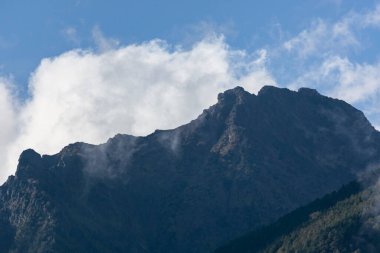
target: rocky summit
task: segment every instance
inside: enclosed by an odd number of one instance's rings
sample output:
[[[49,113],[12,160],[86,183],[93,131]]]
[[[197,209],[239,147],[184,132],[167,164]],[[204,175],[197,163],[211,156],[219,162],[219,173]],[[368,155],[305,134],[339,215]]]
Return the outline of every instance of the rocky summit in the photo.
[[[41,155],[32,150],[26,150],[21,154],[16,174],[10,177],[0,188],[0,252],[28,253],[67,252],[88,252],[99,253],[114,252],[178,252],[187,253],[210,252],[229,241],[254,229],[272,222],[287,213],[341,187],[352,180],[380,157],[380,134],[371,125],[361,112],[343,101],[323,96],[313,89],[302,88],[297,91],[266,86],[256,95],[248,93],[240,86],[218,95],[218,103],[204,111],[198,118],[173,130],[158,130],[144,138],[119,134],[101,146],[82,143],[71,144],[54,156]]]

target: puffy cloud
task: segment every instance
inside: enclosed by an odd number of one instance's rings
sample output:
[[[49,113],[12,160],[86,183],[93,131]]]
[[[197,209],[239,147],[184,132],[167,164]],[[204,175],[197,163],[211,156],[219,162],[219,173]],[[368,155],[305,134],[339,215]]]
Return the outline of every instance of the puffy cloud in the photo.
[[[358,103],[379,96],[380,88],[380,84],[378,80],[380,80],[380,64],[378,63],[374,65],[353,63],[346,58],[335,57],[326,61],[325,61],[321,67],[321,73],[323,78],[330,77],[335,77],[338,81],[336,86],[330,88],[333,96],[339,97],[351,103]]]
[[[378,64],[374,65],[353,63],[346,58],[336,56],[325,60],[319,67],[305,73],[289,86],[294,89],[298,88],[308,83],[313,86],[318,88],[326,92],[326,91],[333,96],[338,97],[352,103],[360,102],[367,99],[372,96],[376,96],[379,89],[380,91],[380,85],[377,80],[380,76],[380,65]]]
[[[275,82],[265,68],[266,50],[262,50],[250,55],[243,51],[230,49],[222,38],[214,37],[200,41],[187,50],[182,49],[178,46],[172,46],[162,41],[155,40],[144,43],[115,48],[106,41],[101,39],[102,51],[97,52],[81,50],[70,51],[56,57],[44,59],[32,75],[29,85],[30,98],[20,112],[19,123],[21,128],[16,141],[7,147],[10,152],[7,161],[7,168],[15,169],[18,156],[23,149],[33,148],[42,153],[55,153],[67,144],[78,141],[93,143],[101,143],[117,133],[127,133],[137,135],[145,135],[157,129],[173,128],[185,123],[196,117],[204,109],[216,102],[217,93],[240,84],[253,93],[266,84],[275,85]]]
[[[10,145],[12,145],[15,140],[17,132],[17,121],[16,104],[14,104],[15,99],[13,98],[11,85],[9,81],[3,78],[0,78],[0,113],[1,117],[0,138],[0,157],[1,165],[4,169],[0,171],[0,178],[5,179],[9,175],[11,171],[6,167],[8,159],[8,153]]]

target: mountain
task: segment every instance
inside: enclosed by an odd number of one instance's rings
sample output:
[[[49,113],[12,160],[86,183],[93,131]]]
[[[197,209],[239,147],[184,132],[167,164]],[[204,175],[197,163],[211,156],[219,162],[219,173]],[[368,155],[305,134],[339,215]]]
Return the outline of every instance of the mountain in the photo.
[[[338,191],[335,191],[320,199],[318,199],[307,205],[295,210],[269,225],[249,233],[235,240],[216,250],[215,253],[247,253],[302,252],[306,253],[319,252],[371,252],[375,253],[380,251],[380,243],[378,239],[380,236],[380,214],[378,209],[379,199],[379,186],[375,184],[363,184],[363,182],[354,181],[344,186]],[[378,172],[375,178],[379,178]]]
[[[354,180],[357,175],[380,157],[380,135],[371,125],[362,113],[345,102],[320,95],[317,91],[305,88],[295,91],[266,86],[257,95],[251,94],[238,87],[218,95],[218,102],[189,123],[172,130],[158,130],[145,137],[118,135],[101,145],[93,145],[82,143],[71,144],[54,156],[41,155],[32,150],[26,150],[21,155],[15,176],[11,176],[0,188],[0,252],[95,252],[190,252],[210,252],[226,242],[266,224],[270,224],[283,215]]]

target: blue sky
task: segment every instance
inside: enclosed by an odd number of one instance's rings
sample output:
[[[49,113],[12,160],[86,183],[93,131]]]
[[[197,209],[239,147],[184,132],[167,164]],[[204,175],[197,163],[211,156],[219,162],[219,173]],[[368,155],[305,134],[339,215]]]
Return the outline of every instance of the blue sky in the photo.
[[[145,136],[156,129],[167,129],[176,127],[193,119],[209,106],[215,103],[218,93],[238,85],[253,93],[257,92],[263,85],[272,85],[294,89],[304,86],[314,88],[325,95],[345,100],[363,111],[376,128],[380,128],[380,1],[329,0],[279,1],[249,1],[245,0],[223,1],[176,1],[172,0],[156,1],[127,1],[111,0],[107,1],[73,0],[57,1],[49,0],[32,1],[0,0],[0,111],[2,127],[0,131],[0,160],[6,163],[0,170],[0,182],[15,171],[19,153],[26,148],[32,148],[41,153],[55,153],[70,143],[80,141],[91,143],[101,143],[119,132]]]
[[[178,43],[185,44],[200,38],[205,29],[211,29],[226,35],[226,41],[233,47],[252,51],[264,47],[271,47],[303,30],[314,20],[319,18],[334,22],[343,15],[351,11],[360,11],[370,8],[374,8],[376,1],[347,1],[331,0],[251,1],[242,0],[226,1],[178,1],[172,0],[150,1],[142,0],[130,1],[115,0],[109,1],[73,0],[59,1],[39,0],[35,1],[1,0],[0,5],[0,54],[1,74],[6,75],[12,75],[17,83],[25,85],[30,74],[38,65],[42,58],[54,56],[73,48],[90,48],[95,46],[91,35],[92,29],[96,26],[102,30],[106,36],[117,38],[121,44],[137,43],[157,38],[163,39],[174,44]],[[373,61],[376,54],[361,52],[363,54],[355,55],[358,59]],[[66,36],[71,32],[72,39]],[[376,51],[378,46],[372,45]]]

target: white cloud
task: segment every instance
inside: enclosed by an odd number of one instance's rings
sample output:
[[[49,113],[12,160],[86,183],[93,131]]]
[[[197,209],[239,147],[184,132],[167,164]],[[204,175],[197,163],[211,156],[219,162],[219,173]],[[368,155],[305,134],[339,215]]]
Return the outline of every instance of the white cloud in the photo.
[[[380,87],[380,64],[373,65],[352,63],[346,58],[335,57],[327,61],[322,65],[322,69],[324,77],[332,75],[336,77],[338,85],[332,88],[331,92],[334,96],[339,97],[351,103],[362,102],[371,98],[379,95]]]
[[[356,21],[362,24],[362,26],[373,26],[377,27],[380,26],[380,5],[379,3],[372,11],[368,12],[363,15],[357,17],[355,21]]]
[[[29,85],[31,97],[22,109],[19,121],[21,130],[16,141],[7,147],[10,151],[7,168],[14,169],[18,156],[23,149],[33,148],[42,153],[55,153],[67,144],[78,141],[93,143],[101,143],[117,133],[127,133],[137,135],[145,135],[157,129],[174,128],[195,118],[204,109],[216,102],[217,94],[238,84],[253,92],[267,84],[276,84],[265,68],[266,51],[262,50],[250,55],[243,51],[231,50],[222,38],[213,37],[197,42],[190,50],[184,50],[177,46],[173,47],[162,41],[156,40],[140,44],[116,48],[112,47],[103,47],[103,51],[97,52],[76,50],[67,52],[57,57],[44,59],[31,77]]]
[[[355,31],[371,27],[380,27],[380,4],[375,8],[361,13],[355,12],[351,12],[342,17],[341,19],[335,22],[329,22],[325,20],[319,19],[313,22],[308,28],[303,30],[299,34],[283,43],[283,48],[290,52],[294,53],[299,57],[304,58],[312,56],[313,57],[324,57],[344,53],[348,50],[352,50],[354,48],[360,48],[361,44],[360,40]]]
[[[356,103],[363,102],[379,95],[380,91],[380,83],[377,81],[380,80],[380,62],[374,65],[353,63],[346,58],[337,57],[337,56],[325,60],[320,66],[320,67],[307,72],[293,83],[290,87],[296,88],[308,83],[311,85],[323,90],[332,96],[340,98],[350,103]]]
[[[362,63],[362,64],[352,62],[347,58],[336,56],[323,60],[319,66],[307,71],[288,87],[295,89],[305,85],[314,87],[323,93],[333,97],[339,98],[358,107],[363,110],[376,126],[380,125],[380,120],[378,116],[380,113],[380,81],[380,62],[373,64]]]
[[[8,159],[8,153],[10,145],[12,145],[15,140],[17,132],[17,123],[16,104],[14,104],[15,99],[13,99],[10,82],[4,78],[0,78],[0,114],[1,118],[0,137],[0,157],[1,165],[3,169],[0,173],[0,178],[5,179],[11,172],[10,168],[6,167]]]
[[[350,29],[349,24],[344,20],[341,21],[334,24],[329,24],[323,20],[318,20],[313,22],[310,28],[304,30],[296,36],[285,42],[283,46],[287,51],[295,53],[298,57],[305,58],[311,56],[315,56],[322,57],[334,53],[340,52],[350,47],[360,45],[354,34]]]

